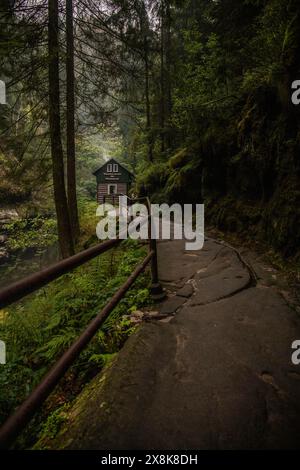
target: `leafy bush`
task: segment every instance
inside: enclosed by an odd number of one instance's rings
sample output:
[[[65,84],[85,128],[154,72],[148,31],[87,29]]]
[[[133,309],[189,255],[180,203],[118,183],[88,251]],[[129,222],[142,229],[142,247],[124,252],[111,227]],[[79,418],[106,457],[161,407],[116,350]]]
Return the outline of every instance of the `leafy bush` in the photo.
[[[168,176],[169,169],[167,163],[159,163],[146,167],[138,176],[136,182],[136,190],[138,194],[142,196],[147,195],[152,195],[154,201],[158,200],[156,196],[163,190],[166,183]]]
[[[57,224],[55,219],[40,216],[38,217],[16,220],[6,225],[6,230],[8,234],[7,247],[11,250],[15,250],[31,248],[41,249],[54,244],[57,240]]]

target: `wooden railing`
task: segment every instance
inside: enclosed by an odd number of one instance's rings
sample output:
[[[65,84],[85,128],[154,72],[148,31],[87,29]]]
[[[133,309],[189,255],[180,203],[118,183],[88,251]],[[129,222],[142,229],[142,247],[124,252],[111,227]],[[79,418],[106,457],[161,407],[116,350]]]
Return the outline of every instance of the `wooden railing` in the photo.
[[[137,278],[150,263],[152,280],[151,291],[154,297],[163,298],[163,292],[158,279],[157,254],[156,240],[151,238],[151,229],[152,221],[151,212],[149,212],[149,253],[141,263],[136,268],[126,281],[118,290],[102,310],[90,323],[85,330],[73,344],[64,353],[35,389],[7,420],[0,429],[0,448],[5,449],[11,445],[49,395],[72,364],[94,336],[108,316],[121,300]],[[118,239],[108,240],[66,259],[62,260],[43,270],[25,278],[7,287],[0,291],[0,309],[7,306],[33,292],[57,278],[109,250],[122,242],[120,233]],[[145,197],[149,210],[150,206],[149,200]]]

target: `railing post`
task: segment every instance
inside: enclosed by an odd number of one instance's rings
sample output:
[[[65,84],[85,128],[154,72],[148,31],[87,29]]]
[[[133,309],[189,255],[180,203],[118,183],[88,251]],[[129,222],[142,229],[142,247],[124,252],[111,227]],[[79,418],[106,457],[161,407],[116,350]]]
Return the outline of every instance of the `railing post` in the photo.
[[[148,200],[149,219],[150,223],[149,224],[149,250],[153,253],[151,261],[151,295],[154,300],[159,301],[165,298],[166,294],[159,280],[158,273],[158,268],[157,245],[157,241],[155,235],[155,225],[153,222],[153,217],[151,211],[151,205]]]

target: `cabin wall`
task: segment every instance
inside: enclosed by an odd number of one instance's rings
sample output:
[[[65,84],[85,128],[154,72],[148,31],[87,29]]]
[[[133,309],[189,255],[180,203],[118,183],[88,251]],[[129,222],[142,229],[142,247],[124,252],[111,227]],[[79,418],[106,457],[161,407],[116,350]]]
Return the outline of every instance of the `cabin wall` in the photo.
[[[106,183],[101,183],[97,185],[97,201],[99,204],[103,202],[103,196],[106,195],[108,190],[107,185]]]
[[[117,190],[118,194],[122,194],[127,195],[127,184],[125,183],[118,183],[117,186]]]
[[[110,184],[114,184],[114,182],[110,182],[112,183],[98,183],[97,188],[97,201],[99,204],[103,203],[103,197],[104,195],[108,195],[108,185]],[[117,193],[115,194],[122,194],[127,195],[127,183],[116,183],[117,185]]]

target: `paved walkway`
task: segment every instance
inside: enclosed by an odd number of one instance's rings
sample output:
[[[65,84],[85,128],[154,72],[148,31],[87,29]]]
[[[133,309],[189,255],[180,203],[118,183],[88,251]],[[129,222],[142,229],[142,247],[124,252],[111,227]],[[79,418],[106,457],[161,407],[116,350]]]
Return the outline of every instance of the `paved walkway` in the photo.
[[[160,278],[169,291],[169,298],[159,306],[159,312],[155,319],[145,322],[128,341],[115,362],[86,388],[71,411],[66,427],[56,441],[57,446],[74,449],[206,449],[291,448],[300,447],[300,366],[293,366],[291,360],[291,343],[300,337],[300,314],[289,308],[277,289],[264,279],[256,279],[255,273],[241,258],[235,250],[211,240],[206,240],[204,248],[201,252],[185,252],[183,241],[159,242]]]

